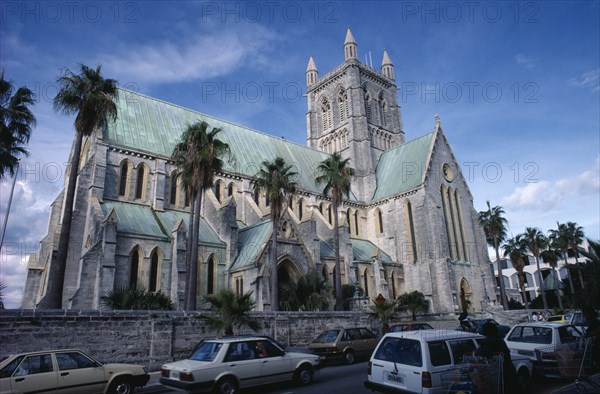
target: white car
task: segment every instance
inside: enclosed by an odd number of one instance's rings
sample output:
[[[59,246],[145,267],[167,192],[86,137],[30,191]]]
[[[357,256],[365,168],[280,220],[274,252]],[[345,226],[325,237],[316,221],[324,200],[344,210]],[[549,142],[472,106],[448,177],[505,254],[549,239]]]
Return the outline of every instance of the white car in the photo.
[[[102,364],[79,350],[68,349],[61,350],[34,352],[18,354],[9,356],[0,362],[0,393],[27,393],[31,392],[58,393],[73,393],[84,394],[88,393],[129,394],[137,387],[142,387],[149,381],[148,368],[139,365],[125,364]]]
[[[167,387],[190,392],[212,392],[222,394],[231,394],[242,388],[294,379],[301,385],[307,385],[312,382],[314,372],[321,366],[318,356],[306,353],[287,352],[277,343],[270,338],[261,336],[234,336],[212,339],[207,339],[200,342],[188,359],[166,364],[162,366],[160,383]]]
[[[577,342],[583,334],[574,325],[549,322],[531,322],[517,324],[511,329],[504,339],[511,352],[525,356],[531,359],[534,365],[534,369],[544,375],[558,375],[558,367],[556,358],[553,352],[556,346]]]
[[[463,361],[463,355],[474,352],[479,346],[478,340],[484,340],[484,336],[474,333],[451,330],[421,330],[390,333],[386,334],[379,343],[368,364],[368,374],[364,386],[372,390],[387,393],[393,392],[404,393],[434,393],[439,394],[449,392],[449,388],[444,380],[447,375],[460,371]],[[532,367],[531,362],[527,357],[511,354],[511,358],[517,372],[521,388],[525,390],[532,373]]]

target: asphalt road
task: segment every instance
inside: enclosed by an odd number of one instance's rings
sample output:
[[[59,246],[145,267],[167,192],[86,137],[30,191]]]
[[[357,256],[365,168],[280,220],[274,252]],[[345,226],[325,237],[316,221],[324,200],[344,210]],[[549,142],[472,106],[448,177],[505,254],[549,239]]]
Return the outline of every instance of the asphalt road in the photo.
[[[373,392],[365,388],[363,383],[366,378],[367,361],[362,361],[352,365],[334,365],[325,367],[316,373],[313,383],[305,387],[298,387],[292,382],[275,384],[240,390],[240,394],[350,394],[373,394]],[[566,385],[571,382],[566,380],[543,378],[534,376],[529,388],[528,393],[535,394],[548,394]],[[136,392],[150,393],[154,394],[161,393],[182,393],[180,392],[168,389],[159,384],[151,384],[157,380],[156,374],[151,380],[150,385]]]

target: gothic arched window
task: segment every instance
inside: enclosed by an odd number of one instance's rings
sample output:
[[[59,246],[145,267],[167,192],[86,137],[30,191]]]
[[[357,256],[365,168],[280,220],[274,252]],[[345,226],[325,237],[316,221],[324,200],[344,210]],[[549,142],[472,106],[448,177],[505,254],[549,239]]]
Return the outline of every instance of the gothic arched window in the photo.
[[[145,179],[146,175],[145,166],[142,164],[140,164],[137,171],[136,188],[135,198],[137,199],[141,199],[144,197]]]
[[[159,254],[156,249],[152,252],[151,257],[150,271],[148,291],[151,292],[155,292],[159,290],[160,284],[160,264]]]
[[[416,262],[418,258],[417,251],[417,245],[414,226],[414,222],[412,206],[409,200],[406,200],[404,207],[405,209],[405,220],[406,230],[408,241],[407,239],[408,258],[410,262]]]
[[[367,93],[365,93],[365,99],[364,97],[365,105],[365,109],[367,120],[369,123],[371,120],[371,110],[370,95]]]
[[[129,164],[127,160],[124,160],[121,165],[120,168],[119,189],[119,196],[125,196],[127,191],[127,185],[129,178]]]
[[[327,130],[331,128],[333,126],[332,125],[331,107],[329,103],[326,99],[322,101],[321,107],[321,111],[323,127],[323,130]]]
[[[138,274],[140,259],[140,255],[137,246],[133,251],[130,260],[129,287],[133,289],[137,288],[138,278]]]
[[[178,192],[178,177],[177,177],[175,172],[174,171],[170,178],[169,199],[169,203],[174,206],[177,202]]]
[[[215,264],[214,257],[211,255],[208,260],[207,265],[207,294],[212,294],[215,292],[214,286],[215,280],[214,282],[215,272]]]
[[[338,100],[340,116],[340,121],[343,122],[347,120],[349,116],[349,112],[348,103],[347,93],[343,90],[339,92],[338,99]]]
[[[377,232],[379,234],[383,234],[383,221],[382,212],[378,207],[376,210]]]

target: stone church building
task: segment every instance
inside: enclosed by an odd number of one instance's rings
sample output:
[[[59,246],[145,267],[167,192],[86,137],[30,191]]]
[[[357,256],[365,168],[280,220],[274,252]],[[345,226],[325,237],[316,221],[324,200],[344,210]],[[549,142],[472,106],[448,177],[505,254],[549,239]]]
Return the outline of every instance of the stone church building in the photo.
[[[279,225],[277,256],[279,281],[296,281],[310,270],[315,270],[334,286],[333,214],[340,218],[341,283],[358,284],[370,300],[381,294],[388,300],[408,291],[419,290],[430,300],[432,313],[454,313],[461,310],[480,311],[488,300],[496,300],[484,234],[480,228],[471,193],[436,115],[434,129],[415,140],[405,141],[393,64],[385,50],[380,71],[358,61],[357,44],[348,28],[344,48],[345,62],[321,77],[311,56],[306,72],[308,106],[307,119],[307,147],[131,91],[119,90],[118,120],[84,140],[63,294],[63,305],[77,309],[101,309],[101,297],[114,288],[135,285],[170,295],[178,309],[183,307],[186,276],[185,258],[190,203],[182,189],[170,154],[188,124],[201,120],[223,129],[218,138],[229,144],[232,154],[222,173],[215,174],[215,186],[204,195],[198,244],[198,305],[202,306],[202,297],[228,287],[239,293],[252,290],[258,310],[269,310],[268,264],[272,229],[269,202],[253,191],[253,180],[262,161],[281,156],[297,171],[298,192],[289,201]],[[64,190],[52,204],[47,234],[41,242],[39,254],[30,256],[22,306],[32,309],[45,293],[47,272],[56,254]],[[333,211],[332,202],[315,183],[317,165],[336,150],[356,169],[351,193],[338,212]]]

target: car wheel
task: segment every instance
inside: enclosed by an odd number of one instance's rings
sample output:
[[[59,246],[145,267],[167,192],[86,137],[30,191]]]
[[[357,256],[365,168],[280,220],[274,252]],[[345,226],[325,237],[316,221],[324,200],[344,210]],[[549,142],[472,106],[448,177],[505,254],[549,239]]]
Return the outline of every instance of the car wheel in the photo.
[[[126,379],[122,378],[118,378],[112,383],[108,391],[108,393],[113,394],[129,394],[133,393],[133,389],[134,389],[133,385]]]
[[[355,355],[353,351],[351,350],[347,350],[344,354],[344,359],[347,365],[348,364],[353,364],[355,360]]]
[[[530,378],[529,373],[526,368],[521,368],[518,372],[517,377],[518,381],[519,389],[521,393],[526,393]]]
[[[313,378],[313,372],[311,368],[305,365],[302,365],[296,372],[296,380],[301,386],[305,386],[311,383]]]
[[[237,385],[234,379],[230,378],[224,378],[220,380],[219,380],[215,386],[213,390],[214,394],[234,394],[237,388]]]

